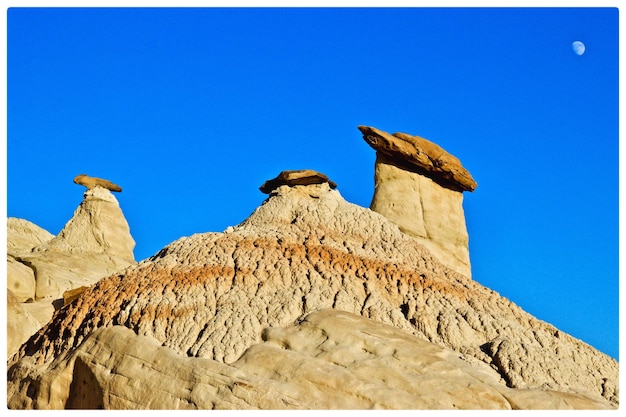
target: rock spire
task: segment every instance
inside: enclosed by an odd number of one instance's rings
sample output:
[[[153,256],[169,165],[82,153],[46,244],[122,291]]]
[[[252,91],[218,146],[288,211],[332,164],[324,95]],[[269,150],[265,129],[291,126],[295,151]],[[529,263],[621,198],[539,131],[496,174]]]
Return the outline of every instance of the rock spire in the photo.
[[[397,225],[401,231],[415,238],[445,265],[466,276],[471,277],[471,270],[468,245],[469,241],[462,204],[464,191],[473,191],[476,187],[476,183],[460,161],[437,145],[423,138],[402,133],[389,134],[373,127],[359,126],[365,140],[376,152],[374,193],[370,208],[384,216]]]
[[[39,327],[49,321],[55,310],[62,306],[64,292],[85,286],[89,286],[104,277],[121,270],[135,263],[133,251],[135,243],[126,220],[118,202],[109,189],[97,184],[85,191],[84,198],[70,219],[56,236],[23,219],[9,218],[7,222],[7,260],[8,264],[7,275],[8,290],[12,292],[13,300],[22,304],[12,310],[15,317],[22,317],[28,326],[13,326],[8,336],[9,341],[9,354],[13,353],[32,333],[31,324],[36,322]]]

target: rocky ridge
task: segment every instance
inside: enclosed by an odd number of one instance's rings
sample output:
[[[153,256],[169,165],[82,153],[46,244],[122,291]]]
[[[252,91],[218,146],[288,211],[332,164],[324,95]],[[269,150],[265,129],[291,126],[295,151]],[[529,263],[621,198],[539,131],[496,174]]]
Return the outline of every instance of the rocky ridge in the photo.
[[[529,408],[611,408],[618,404],[618,362],[588,345],[529,315],[505,298],[441,264],[424,246],[379,214],[347,202],[326,183],[303,186],[279,186],[246,221],[221,233],[199,234],[177,240],[151,258],[96,283],[55,314],[52,321],[26,342],[9,362],[8,401],[10,408],[59,408],[77,406],[120,408]],[[397,369],[421,357],[438,386],[423,384],[425,391],[408,392],[406,378],[420,378],[418,370]],[[158,380],[182,381],[166,395],[147,395],[167,389]],[[381,362],[396,370],[386,379],[374,373]],[[465,390],[444,390],[452,381],[464,381]],[[338,387],[353,387],[352,391],[322,399]],[[264,358],[279,358],[271,370],[263,371]],[[366,387],[370,383],[384,394],[378,395]],[[351,343],[341,345],[346,334]]]

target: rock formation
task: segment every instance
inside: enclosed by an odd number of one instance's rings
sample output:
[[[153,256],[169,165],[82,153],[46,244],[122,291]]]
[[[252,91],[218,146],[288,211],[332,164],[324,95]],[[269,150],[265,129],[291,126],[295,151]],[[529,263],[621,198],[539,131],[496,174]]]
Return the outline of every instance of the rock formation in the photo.
[[[293,186],[298,185],[306,185],[328,183],[332,189],[336,188],[337,184],[330,180],[326,175],[313,170],[287,170],[282,172],[275,178],[267,181],[259,188],[263,193],[268,194],[272,191],[280,186],[285,185]]]
[[[473,191],[476,187],[476,183],[457,158],[451,155],[435,144],[417,136],[412,136],[402,133],[389,134],[373,127],[359,126],[366,142],[376,150],[375,175],[375,191],[370,208],[399,226],[400,230],[416,239],[430,250],[434,256],[447,266],[471,278],[471,270],[468,245],[469,241],[462,204],[463,200],[462,191]]]
[[[9,360],[7,396],[9,408],[271,408],[614,408],[618,401],[618,362],[588,345],[529,315],[505,298],[441,264],[426,248],[378,213],[346,202],[327,182],[312,185],[278,186],[247,220],[225,232],[197,234],[173,242],[148,259],[97,282],[62,309]]]
[[[7,218],[7,252],[16,254],[29,252],[34,248],[52,239],[54,235],[42,228],[27,220],[15,218]]]
[[[86,191],[83,200],[72,217],[56,237],[35,225],[22,219],[9,218],[7,222],[7,245],[8,249],[7,286],[17,301],[23,303],[20,309],[15,309],[15,317],[20,317],[21,312],[27,313],[24,320],[29,323],[34,319],[41,326],[50,320],[55,309],[63,304],[63,292],[83,286],[89,286],[100,279],[135,263],[133,252],[135,243],[130,233],[129,227],[116,199],[107,189],[97,186]],[[20,344],[33,334],[29,326],[16,325],[13,332],[9,332],[8,336],[10,345]],[[9,355],[15,351],[8,350]]]
[[[77,184],[82,185],[90,189],[97,187],[101,187],[108,190],[116,192],[121,192],[122,188],[108,180],[95,177],[91,177],[87,175],[83,174],[79,174],[74,178],[73,182]]]
[[[391,135],[376,128],[365,126],[358,126],[366,142],[379,153],[394,161],[404,165],[409,166],[447,188],[457,191],[474,191],[477,185],[473,178],[457,158],[447,152],[436,144],[418,136],[413,136],[403,133],[395,133]]]
[[[17,351],[21,345],[40,329],[47,320],[44,321],[35,317],[26,307],[33,304],[23,304],[14,294],[10,289],[7,289],[7,352],[9,356]],[[52,312],[49,312],[48,320],[52,316]]]
[[[228,364],[203,358],[184,356],[162,345],[152,337],[139,336],[124,326],[100,327],[45,375],[46,383],[52,389],[37,392],[36,404],[43,408],[120,409],[453,409],[609,409],[608,404],[601,399],[585,394],[536,389],[512,389],[501,383],[497,374],[485,364],[465,362],[458,353],[372,320],[338,310],[327,309],[308,314],[299,323],[285,328],[273,327],[264,332],[261,340],[250,346],[237,361]]]

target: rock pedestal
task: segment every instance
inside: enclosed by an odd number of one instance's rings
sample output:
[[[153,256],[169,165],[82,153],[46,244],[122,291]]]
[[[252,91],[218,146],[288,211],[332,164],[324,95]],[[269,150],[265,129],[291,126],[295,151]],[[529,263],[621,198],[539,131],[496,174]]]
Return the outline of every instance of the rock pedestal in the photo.
[[[384,216],[398,226],[402,232],[415,238],[429,250],[443,264],[466,276],[471,277],[471,270],[468,246],[469,241],[462,204],[463,200],[463,191],[474,191],[476,183],[457,158],[451,155],[437,145],[422,138],[401,133],[390,134],[371,127],[359,126],[367,143],[376,150],[375,175],[375,191],[370,208]]]

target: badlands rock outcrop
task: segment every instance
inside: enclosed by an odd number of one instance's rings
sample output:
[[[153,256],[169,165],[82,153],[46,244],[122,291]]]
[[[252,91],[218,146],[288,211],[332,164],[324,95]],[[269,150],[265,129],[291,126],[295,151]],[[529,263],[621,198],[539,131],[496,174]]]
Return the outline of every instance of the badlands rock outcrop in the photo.
[[[96,280],[135,263],[133,252],[135,243],[126,220],[115,197],[106,188],[96,187],[85,191],[83,200],[72,217],[56,237],[32,250],[31,254],[21,256],[21,260],[33,266],[37,279],[36,298],[59,297],[64,291],[86,284],[92,284]]]
[[[15,218],[7,218],[7,252],[16,254],[29,252],[34,248],[52,239],[54,235],[42,228],[27,220]]]
[[[456,352],[407,334],[399,329],[339,310],[327,309],[309,314],[296,324],[285,328],[273,327],[262,333],[262,340],[249,347],[236,362],[226,364],[218,361],[181,355],[151,337],[139,336],[124,326],[103,327],[96,330],[80,345],[45,375],[47,390],[38,391],[37,405],[45,408],[136,409],[353,409],[567,409],[610,408],[604,400],[584,394],[535,389],[516,389],[507,387],[499,381],[499,375],[487,366],[468,363]],[[59,391],[68,393],[67,398],[58,396]]]
[[[9,360],[7,395],[9,408],[155,408],[299,409],[308,408],[529,408],[615,408],[618,403],[618,362],[586,344],[529,315],[508,300],[440,263],[425,247],[377,212],[348,203],[326,182],[310,185],[278,186],[247,220],[223,233],[205,233],[179,239],[146,260],[97,282],[62,309]]]
[[[376,152],[374,193],[370,208],[399,226],[400,230],[418,240],[438,259],[447,266],[471,278],[471,268],[468,245],[469,241],[463,208],[463,191],[473,191],[477,184],[458,159],[435,144],[423,138],[402,133],[390,134],[372,127],[359,126],[365,140]]]
[[[7,218],[7,288],[19,302],[23,302],[35,299],[35,290],[36,284],[34,272],[31,268],[27,266],[18,260],[20,254],[26,254],[32,251],[32,249],[50,240],[54,237],[51,233],[29,221],[23,219],[11,218]]]
[[[28,314],[23,318],[25,322],[38,322],[40,327],[49,321],[55,309],[63,305],[63,292],[83,286],[89,286],[100,279],[135,263],[133,252],[135,243],[130,233],[129,227],[116,199],[107,189],[97,186],[84,192],[84,199],[59,234],[55,236],[35,225],[23,219],[9,218],[7,222],[7,287],[18,302],[22,303],[19,309],[13,309],[13,317],[19,318],[23,312]],[[31,326],[16,326],[8,333],[9,346],[19,345],[32,335]],[[15,351],[10,349],[7,353],[11,354]]]

